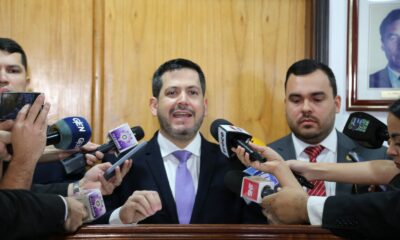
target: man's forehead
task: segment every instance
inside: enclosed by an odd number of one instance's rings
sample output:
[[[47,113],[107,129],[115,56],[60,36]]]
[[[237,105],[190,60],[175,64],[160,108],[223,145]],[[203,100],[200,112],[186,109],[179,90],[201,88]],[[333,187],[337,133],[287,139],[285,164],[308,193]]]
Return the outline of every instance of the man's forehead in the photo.
[[[195,71],[191,69],[185,68],[181,69],[178,69],[170,71],[165,72],[162,76],[161,78],[163,82],[163,87],[190,85],[191,86],[200,86],[200,82],[198,73]]]
[[[21,53],[16,52],[14,53],[10,53],[5,51],[1,51],[0,49],[0,64],[11,65],[17,65],[22,66],[22,57]]]
[[[190,76],[190,77],[199,79],[199,75],[198,74],[195,70],[188,68],[182,68],[178,69],[175,69],[167,71],[162,74],[162,78],[173,78],[185,76]]]

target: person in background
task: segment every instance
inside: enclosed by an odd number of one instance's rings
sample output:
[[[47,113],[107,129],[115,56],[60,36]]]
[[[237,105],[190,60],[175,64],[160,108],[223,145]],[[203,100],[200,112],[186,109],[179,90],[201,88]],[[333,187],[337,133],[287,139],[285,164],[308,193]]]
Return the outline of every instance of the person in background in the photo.
[[[15,158],[19,156],[14,156],[14,161],[9,163],[8,169],[0,184],[0,188],[18,188],[29,189],[32,183],[32,179],[40,177],[55,184],[41,184],[33,185],[32,189],[38,192],[57,193],[65,196],[72,195],[73,189],[93,187],[100,188],[103,194],[108,194],[112,193],[113,189],[120,184],[124,175],[128,172],[132,164],[130,160],[126,162],[121,173],[119,166],[116,170],[116,176],[107,182],[102,176],[105,170],[112,165],[109,163],[104,163],[97,166],[90,172],[80,174],[70,179],[65,176],[64,170],[59,160],[68,156],[77,150],[68,151],[56,149],[50,146],[45,148],[44,153],[39,149],[35,149],[37,145],[42,143],[34,142],[26,144],[27,139],[33,139],[25,136],[33,133],[25,132],[25,135],[13,134],[9,133],[13,127],[15,131],[24,131],[22,124],[15,124],[10,120],[0,123],[4,127],[0,132],[0,166],[3,167],[3,161],[9,161],[11,156],[6,146],[12,142],[12,138],[20,138],[14,140],[12,144],[14,148],[30,148],[32,152],[36,151],[40,153],[39,157],[31,155],[24,158]],[[7,38],[0,38],[0,93],[7,92],[21,92],[25,91],[29,83],[29,77],[27,73],[28,65],[27,57],[22,47],[14,40]],[[86,154],[87,162],[92,164],[105,156],[100,152],[96,152],[96,155]],[[87,144],[83,150],[92,151],[96,149],[98,145],[94,144]],[[34,168],[41,161],[54,161],[45,167]],[[33,171],[36,170],[36,175]],[[68,180],[60,183],[63,180]],[[70,183],[72,179],[74,182]]]
[[[396,100],[389,108],[388,120],[389,146],[387,152],[395,161],[379,160],[347,164],[334,164],[328,163],[314,164],[300,163],[296,161],[285,161],[273,149],[266,147],[261,147],[251,144],[254,150],[259,151],[268,161],[264,163],[256,162],[250,162],[248,154],[244,154],[244,149],[240,147],[234,150],[241,161],[245,164],[262,171],[274,174],[278,179],[282,187],[280,191],[263,198],[263,212],[271,224],[308,224],[320,226],[329,229],[335,234],[343,237],[355,239],[388,239],[400,235],[400,192],[398,188],[398,179],[400,171],[400,100]],[[309,196],[299,185],[292,174],[291,170],[297,171],[304,174],[308,178],[339,180],[344,182],[374,184],[392,184],[397,185],[393,191],[380,192],[346,196]]]
[[[287,70],[285,84],[285,112],[288,125],[292,132],[286,136],[267,145],[278,152],[285,160],[292,159],[309,162],[327,162],[334,163],[338,162],[349,163],[346,157],[349,152],[355,152],[361,157],[366,160],[375,159],[386,159],[386,148],[382,147],[378,149],[368,149],[363,147],[353,140],[338,131],[334,128],[335,118],[335,114],[340,111],[341,99],[337,92],[337,87],[335,77],[331,69],[327,66],[314,60],[306,59],[302,59],[292,64]],[[354,186],[350,184],[339,183],[324,181],[314,181],[313,183],[318,186],[309,192],[310,195],[318,195],[329,196],[345,194],[351,194]],[[364,189],[367,191],[367,186],[364,188],[358,187],[357,190]]]

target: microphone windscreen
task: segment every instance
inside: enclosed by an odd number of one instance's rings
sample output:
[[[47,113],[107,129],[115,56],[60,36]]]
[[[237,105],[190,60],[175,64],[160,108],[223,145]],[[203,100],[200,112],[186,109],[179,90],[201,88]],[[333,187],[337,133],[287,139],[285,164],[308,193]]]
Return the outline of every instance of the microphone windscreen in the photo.
[[[388,140],[388,133],[387,126],[379,120],[373,116],[369,114],[362,112],[355,112],[349,115],[348,121],[347,121],[343,130],[343,133],[363,146],[369,148],[380,148],[384,141]]]
[[[228,121],[224,119],[217,119],[213,121],[210,127],[210,132],[212,136],[213,136],[216,141],[219,141],[218,133],[218,129],[220,125],[234,125]]]
[[[137,141],[139,141],[144,138],[145,134],[143,129],[141,129],[143,128],[139,126],[135,126],[131,128],[131,129],[134,134]]]
[[[242,182],[243,178],[247,176],[244,172],[237,170],[234,170],[227,172],[224,177],[224,182],[226,187],[231,191],[236,194],[240,196],[241,194]]]
[[[51,128],[56,130],[60,135],[60,139],[59,143],[55,144],[54,146],[59,149],[64,149],[64,150],[77,148],[82,146],[86,144],[90,140],[92,133],[89,123],[85,119],[81,117],[68,117],[63,119],[56,122]]]

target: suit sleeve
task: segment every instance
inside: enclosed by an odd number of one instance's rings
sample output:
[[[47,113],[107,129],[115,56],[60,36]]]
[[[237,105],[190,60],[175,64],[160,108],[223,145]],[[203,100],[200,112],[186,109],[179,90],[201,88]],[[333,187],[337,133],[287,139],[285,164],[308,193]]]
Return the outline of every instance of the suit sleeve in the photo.
[[[33,184],[31,188],[32,191],[36,193],[40,193],[55,194],[65,196],[67,196],[68,192],[68,187],[69,183],[53,183],[49,184]]]
[[[65,205],[60,196],[47,194],[37,194],[24,190],[0,190],[0,236],[2,239],[29,238],[37,238],[41,236],[63,232],[64,230]]]
[[[325,202],[322,221],[322,227],[330,229],[335,234],[340,236],[354,239],[361,238],[390,238],[394,236],[400,236],[400,191],[392,191],[388,192],[370,193],[358,195],[337,196],[329,197]]]

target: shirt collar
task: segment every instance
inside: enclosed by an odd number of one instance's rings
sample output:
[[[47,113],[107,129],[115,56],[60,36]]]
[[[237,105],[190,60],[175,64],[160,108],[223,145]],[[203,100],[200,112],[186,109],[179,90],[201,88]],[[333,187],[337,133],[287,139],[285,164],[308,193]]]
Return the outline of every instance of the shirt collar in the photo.
[[[157,141],[160,147],[161,154],[162,158],[163,158],[169,155],[173,152],[179,150],[186,150],[190,152],[194,155],[199,157],[200,155],[201,141],[201,137],[198,131],[196,135],[190,144],[189,144],[183,149],[182,149],[178,147],[172,142],[165,137],[159,132],[158,131]]]
[[[335,129],[333,129],[330,133],[319,145],[325,146],[323,147],[334,153],[336,153],[337,139],[337,133]],[[306,143],[298,138],[292,133],[292,139],[293,141],[296,154],[296,158],[299,158],[300,154],[308,147],[313,145]]]

